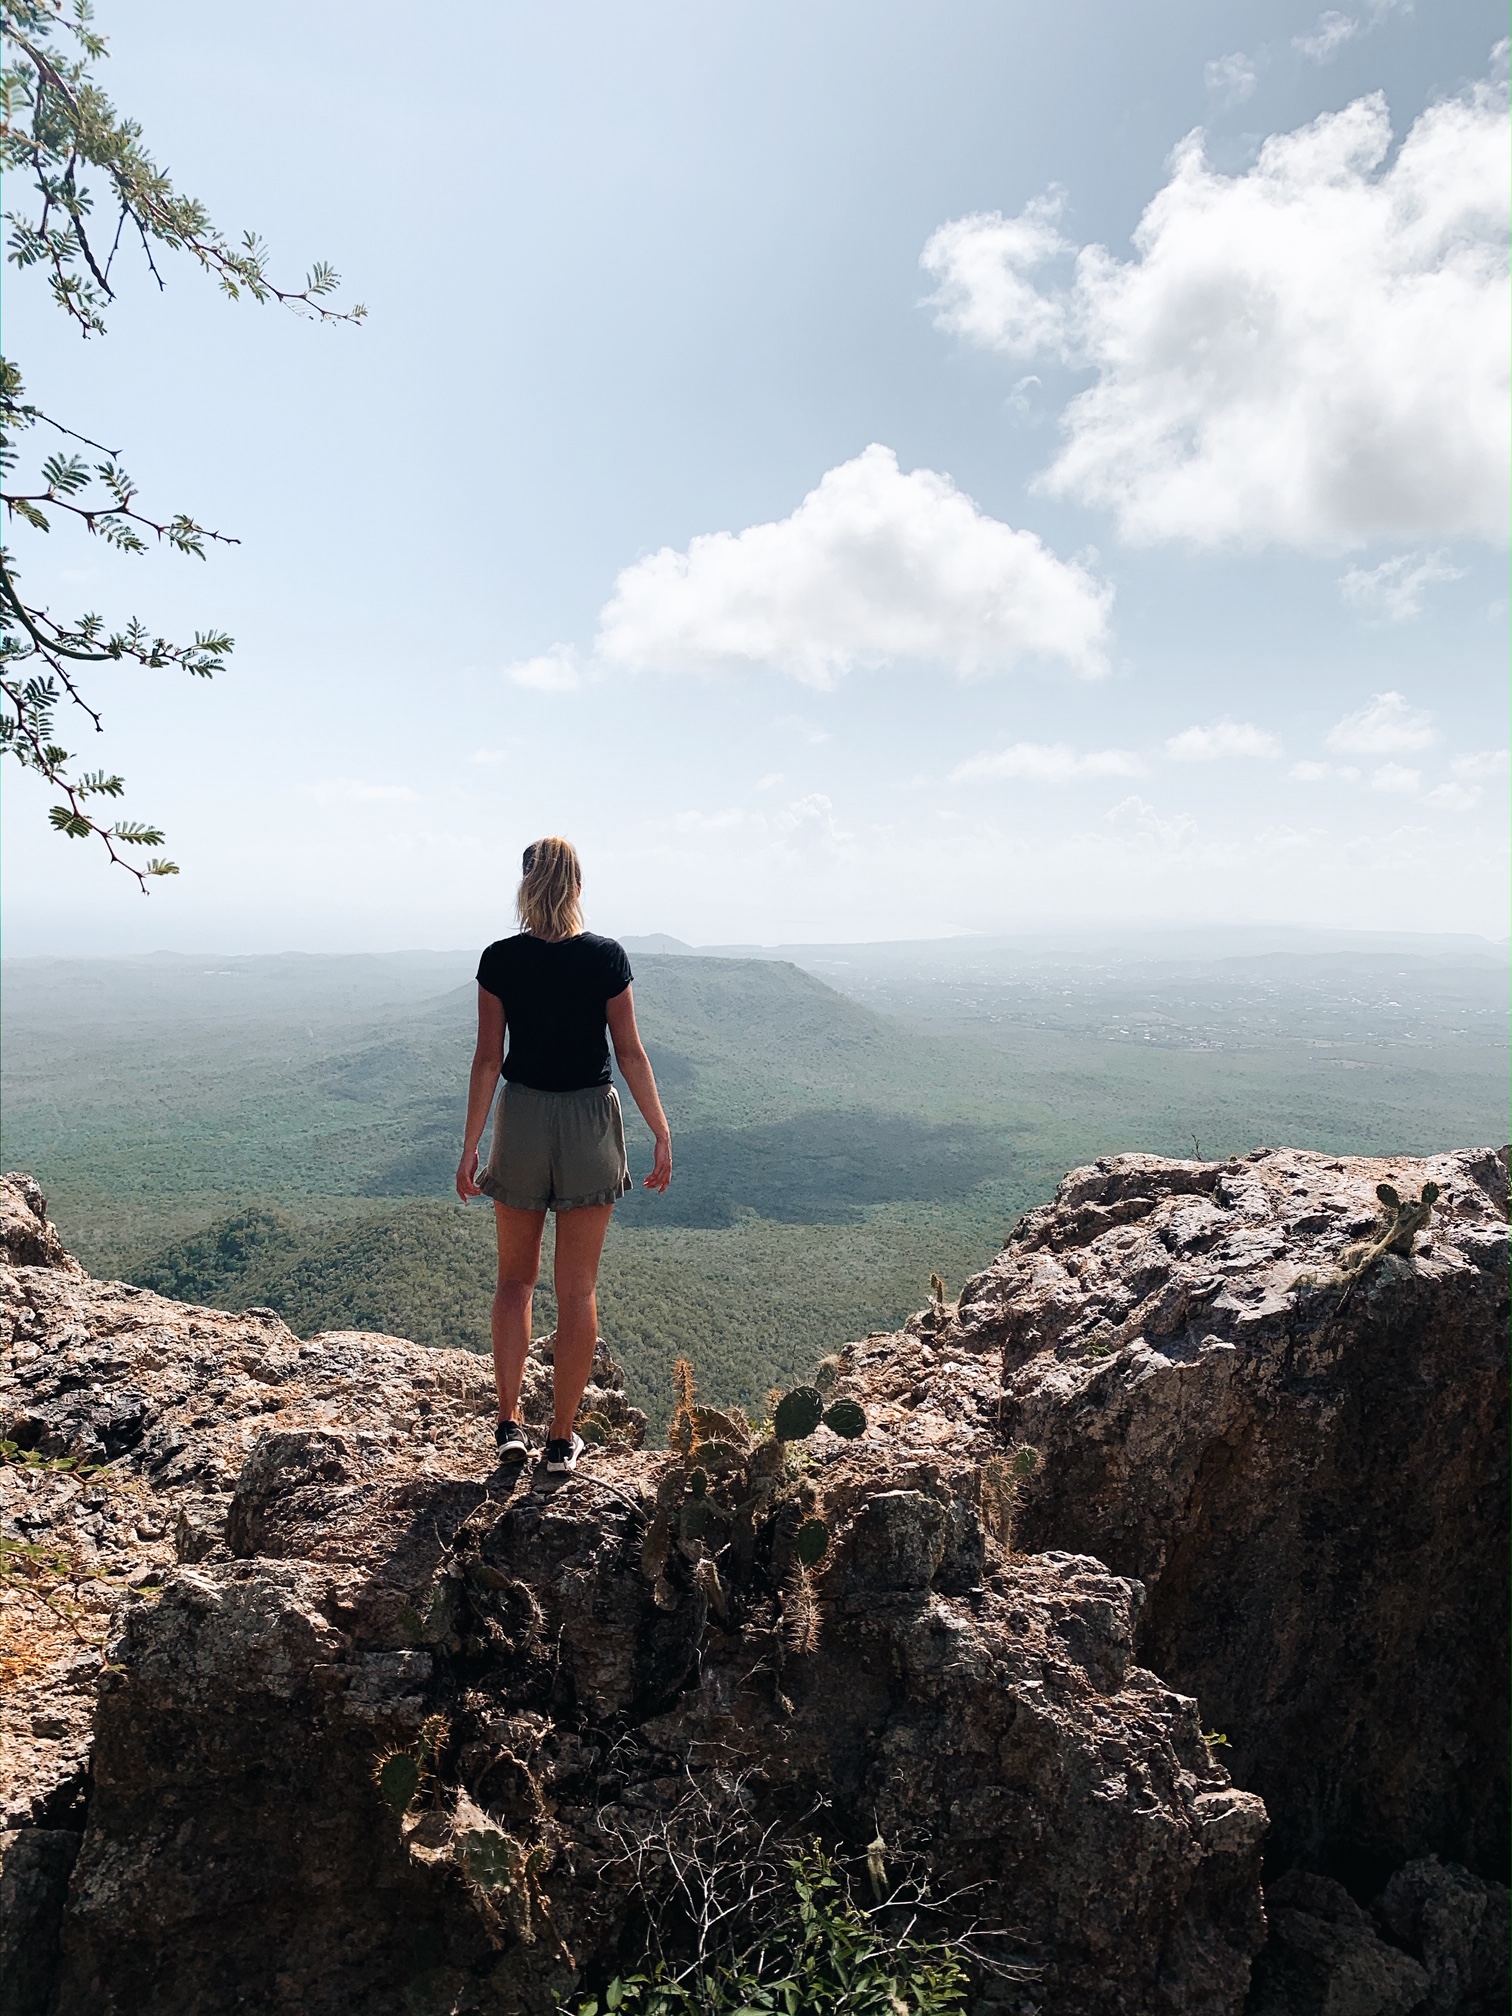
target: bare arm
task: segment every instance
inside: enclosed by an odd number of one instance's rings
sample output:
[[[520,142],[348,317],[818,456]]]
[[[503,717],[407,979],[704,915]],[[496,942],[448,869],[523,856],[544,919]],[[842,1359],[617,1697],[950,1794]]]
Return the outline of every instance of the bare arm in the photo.
[[[463,1148],[456,1175],[456,1192],[463,1201],[482,1194],[476,1180],[478,1149],[501,1071],[505,1030],[503,1003],[480,985],[478,989],[478,1033],[471,1068]]]
[[[644,1187],[664,1193],[672,1177],[671,1133],[659,1097],[652,1068],[638,1032],[633,1003],[633,989],[629,986],[606,1003],[606,1018],[619,1068],[640,1112],[655,1137],[654,1168],[644,1180]]]

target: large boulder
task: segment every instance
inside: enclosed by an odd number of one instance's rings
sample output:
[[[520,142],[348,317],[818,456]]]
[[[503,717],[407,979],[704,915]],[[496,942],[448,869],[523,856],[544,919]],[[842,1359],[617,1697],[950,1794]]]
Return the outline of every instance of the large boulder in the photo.
[[[1507,1161],[1490,1153],[1370,1161],[1264,1149],[1227,1166],[1122,1156],[1068,1176],[1054,1203],[1024,1219],[999,1261],[962,1294],[958,1333],[1001,1363],[1003,1433],[1041,1451],[1018,1516],[1021,1544],[1089,1551],[1147,1587],[1139,1656],[1204,1704],[1239,1781],[1262,1794],[1273,1818],[1268,1867],[1307,1866],[1371,1897],[1398,1864],[1433,1853],[1499,1879],[1507,1870],[1508,1294]],[[1384,1184],[1406,1202],[1438,1185],[1430,1220],[1401,1250],[1370,1253],[1395,1220],[1376,1195]]]

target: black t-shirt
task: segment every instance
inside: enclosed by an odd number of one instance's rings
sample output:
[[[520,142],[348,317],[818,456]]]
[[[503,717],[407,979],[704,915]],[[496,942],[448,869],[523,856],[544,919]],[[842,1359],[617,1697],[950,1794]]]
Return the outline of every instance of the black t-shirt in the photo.
[[[612,1082],[606,1027],[606,1003],[632,983],[632,971],[625,950],[612,939],[585,932],[568,939],[548,942],[524,932],[489,945],[481,956],[477,982],[504,1004],[508,1043],[502,1075],[508,1081],[544,1090],[565,1091]]]

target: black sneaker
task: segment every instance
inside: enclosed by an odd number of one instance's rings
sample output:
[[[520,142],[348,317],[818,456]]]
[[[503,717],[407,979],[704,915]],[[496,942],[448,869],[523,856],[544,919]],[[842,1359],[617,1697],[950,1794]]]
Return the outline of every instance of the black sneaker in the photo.
[[[582,1438],[575,1431],[569,1439],[555,1438],[548,1440],[546,1447],[546,1471],[552,1475],[569,1475],[574,1471],[585,1446]]]
[[[496,1423],[495,1435],[496,1447],[501,1456],[507,1458],[523,1458],[528,1452],[528,1443],[524,1429],[519,1423],[512,1420],[501,1420]]]

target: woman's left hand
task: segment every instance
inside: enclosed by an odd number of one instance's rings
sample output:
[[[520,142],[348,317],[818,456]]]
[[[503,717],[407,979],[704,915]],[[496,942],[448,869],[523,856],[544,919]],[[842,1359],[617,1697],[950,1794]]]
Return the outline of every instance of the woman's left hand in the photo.
[[[458,1196],[464,1202],[483,1194],[476,1180],[478,1152],[474,1149],[464,1153],[457,1167],[455,1185]]]
[[[656,1137],[653,1169],[644,1180],[643,1188],[664,1194],[672,1178],[672,1158],[670,1133]]]

